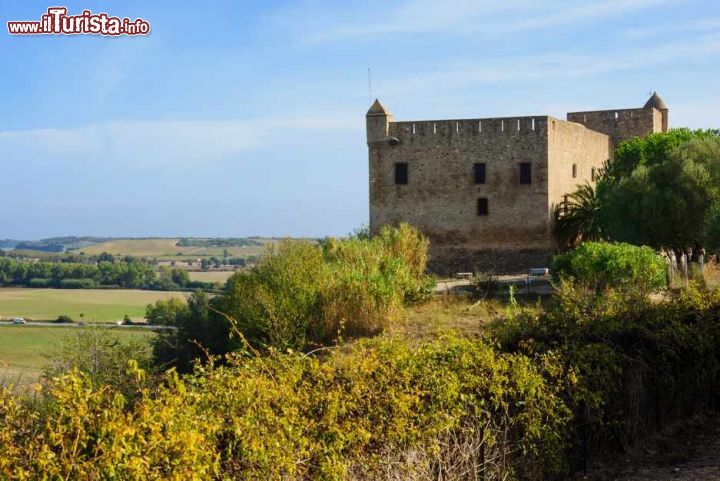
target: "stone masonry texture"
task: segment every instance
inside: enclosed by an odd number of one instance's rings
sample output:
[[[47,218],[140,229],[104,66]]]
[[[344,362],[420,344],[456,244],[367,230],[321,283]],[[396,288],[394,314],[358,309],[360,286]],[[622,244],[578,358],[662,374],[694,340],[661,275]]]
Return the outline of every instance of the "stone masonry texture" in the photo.
[[[548,116],[409,121],[397,122],[379,101],[375,101],[366,116],[369,163],[370,231],[375,234],[382,226],[406,222],[420,229],[431,241],[429,268],[438,274],[449,275],[461,272],[521,273],[533,267],[547,267],[557,248],[552,234],[553,208],[568,194],[584,183],[594,184],[594,177],[611,158],[616,144],[630,138],[668,130],[668,109],[656,93],[643,108],[568,113],[566,121]],[[407,163],[407,184],[396,184],[395,175],[396,163]],[[485,164],[485,182],[476,185],[474,171],[475,163]],[[530,164],[530,183],[521,183],[521,164]],[[487,198],[487,215],[479,215],[478,200]]]

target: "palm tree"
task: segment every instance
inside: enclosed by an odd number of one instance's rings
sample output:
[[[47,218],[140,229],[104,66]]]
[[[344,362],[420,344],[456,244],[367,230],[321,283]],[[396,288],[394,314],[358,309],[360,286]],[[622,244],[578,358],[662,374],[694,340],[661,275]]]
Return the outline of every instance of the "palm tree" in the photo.
[[[555,220],[554,233],[559,246],[563,249],[575,247],[584,241],[597,240],[602,239],[602,232],[598,220],[598,202],[595,190],[591,184],[587,183],[584,185],[580,185],[576,191],[565,196],[564,200],[555,207],[554,214]]]

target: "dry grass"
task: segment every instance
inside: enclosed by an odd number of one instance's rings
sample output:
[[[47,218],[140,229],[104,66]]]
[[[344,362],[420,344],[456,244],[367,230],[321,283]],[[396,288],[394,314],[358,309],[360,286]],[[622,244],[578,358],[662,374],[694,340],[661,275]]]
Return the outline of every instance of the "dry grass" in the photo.
[[[459,335],[467,337],[476,337],[480,335],[485,325],[505,312],[505,304],[502,300],[494,299],[476,300],[465,296],[449,295],[438,295],[425,304],[405,310],[397,321],[385,332],[389,335],[395,335],[410,339],[425,340],[432,339],[449,332],[453,332]]]
[[[210,282],[214,282],[225,283],[236,271],[188,271],[189,276],[192,281]]]
[[[706,285],[709,289],[713,289],[720,288],[720,266],[717,261],[707,262],[703,271],[703,275]]]
[[[83,252],[87,255],[98,255],[105,252],[121,256],[128,255],[140,257],[156,257],[160,258],[187,257],[194,257],[198,258],[212,256],[221,257],[226,249],[232,257],[243,257],[263,254],[265,246],[218,247],[177,246],[178,238],[154,238],[152,239],[117,239],[83,247],[77,252]],[[269,241],[260,240],[265,243]]]

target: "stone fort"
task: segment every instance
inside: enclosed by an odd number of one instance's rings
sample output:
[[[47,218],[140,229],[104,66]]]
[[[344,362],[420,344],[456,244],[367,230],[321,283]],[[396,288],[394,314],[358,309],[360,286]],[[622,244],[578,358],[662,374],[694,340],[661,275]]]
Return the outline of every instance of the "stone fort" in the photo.
[[[615,146],[626,139],[668,130],[668,106],[655,92],[642,108],[632,108],[567,113],[567,121],[548,116],[406,121],[395,121],[389,111],[376,99],[365,116],[369,157],[370,231],[375,234],[383,225],[406,222],[420,229],[431,240],[430,267],[435,272],[447,274],[476,270],[500,273],[524,272],[533,267],[547,267],[557,248],[552,232],[555,206],[580,185],[588,182],[592,185],[606,162],[611,161]]]

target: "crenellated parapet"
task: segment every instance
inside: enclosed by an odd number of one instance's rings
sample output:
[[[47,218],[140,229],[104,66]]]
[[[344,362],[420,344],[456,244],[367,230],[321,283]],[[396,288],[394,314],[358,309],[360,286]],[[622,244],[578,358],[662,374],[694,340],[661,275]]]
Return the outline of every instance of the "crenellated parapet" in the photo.
[[[395,121],[386,107],[376,100],[366,115],[369,170],[370,230],[374,234],[384,225],[406,222],[417,227],[431,239],[431,264],[441,271],[444,264],[451,271],[493,270],[497,272],[522,271],[523,267],[548,267],[542,264],[557,250],[552,231],[555,207],[580,185],[595,182],[619,141],[667,130],[667,107],[656,94],[643,108],[568,113],[567,121],[548,116],[521,116],[456,119]]]

